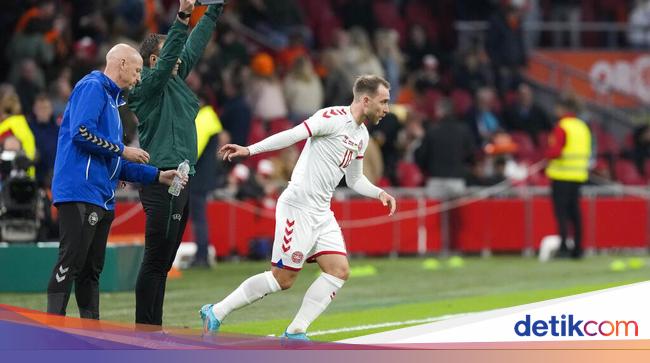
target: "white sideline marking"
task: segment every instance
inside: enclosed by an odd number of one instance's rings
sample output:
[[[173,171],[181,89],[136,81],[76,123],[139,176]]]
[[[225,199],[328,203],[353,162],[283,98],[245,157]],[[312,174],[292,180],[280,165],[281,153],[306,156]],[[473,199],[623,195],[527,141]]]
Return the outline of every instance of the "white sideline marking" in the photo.
[[[396,327],[406,325],[427,323],[442,320],[464,316],[472,315],[474,313],[461,313],[459,314],[451,314],[434,317],[419,319],[381,323],[356,326],[310,332],[305,335],[310,336],[316,336],[346,332],[369,330],[371,329],[389,327]],[[268,337],[275,337],[275,334],[269,334]]]

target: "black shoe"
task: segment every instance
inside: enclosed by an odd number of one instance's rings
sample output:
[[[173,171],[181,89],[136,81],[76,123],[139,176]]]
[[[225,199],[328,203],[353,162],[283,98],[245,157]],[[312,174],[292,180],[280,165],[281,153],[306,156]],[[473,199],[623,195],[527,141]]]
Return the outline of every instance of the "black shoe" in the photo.
[[[206,261],[208,260],[204,260],[200,259],[202,260],[195,260],[190,264],[190,268],[208,268],[210,267],[208,262]]]
[[[575,249],[571,251],[571,253],[570,257],[575,260],[578,260],[583,258],[584,256],[584,254],[582,250],[580,249]]]

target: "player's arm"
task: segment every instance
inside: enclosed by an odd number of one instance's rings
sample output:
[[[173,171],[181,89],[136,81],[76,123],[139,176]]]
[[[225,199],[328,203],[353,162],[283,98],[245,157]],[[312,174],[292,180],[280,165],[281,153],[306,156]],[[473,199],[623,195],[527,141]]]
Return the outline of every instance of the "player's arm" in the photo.
[[[216,27],[217,20],[223,10],[224,4],[220,4],[218,5],[210,5],[208,9],[199,22],[189,35],[182,52],[180,56],[181,62],[178,73],[181,78],[185,79],[196,64],[200,58],[204,51],[206,46],[211,38],[213,32]]]
[[[303,124],[295,126],[293,129],[286,130],[268,137],[259,142],[246,147],[234,144],[226,144],[219,150],[219,154],[223,154],[223,160],[232,161],[233,158],[246,157],[266,152],[282,149],[301,141],[307,139],[310,135],[307,128]]]
[[[371,183],[363,174],[363,158],[358,158],[353,160],[346,170],[346,185],[358,193],[367,197],[379,199],[384,206],[388,206],[390,210],[389,216],[394,214],[396,207],[396,201],[392,196],[380,188]]]

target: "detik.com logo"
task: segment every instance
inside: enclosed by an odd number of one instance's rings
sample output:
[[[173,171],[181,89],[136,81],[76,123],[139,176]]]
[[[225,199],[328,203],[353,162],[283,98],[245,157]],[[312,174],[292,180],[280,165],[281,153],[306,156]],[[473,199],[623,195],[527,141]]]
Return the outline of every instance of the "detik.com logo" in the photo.
[[[525,318],[515,323],[514,328],[515,333],[521,337],[538,336],[536,337],[551,336],[560,337],[603,336],[607,337],[612,336],[638,336],[639,328],[637,321],[633,320],[599,321],[578,319],[572,314],[562,314],[559,318],[553,314],[549,319],[533,320],[528,313]]]

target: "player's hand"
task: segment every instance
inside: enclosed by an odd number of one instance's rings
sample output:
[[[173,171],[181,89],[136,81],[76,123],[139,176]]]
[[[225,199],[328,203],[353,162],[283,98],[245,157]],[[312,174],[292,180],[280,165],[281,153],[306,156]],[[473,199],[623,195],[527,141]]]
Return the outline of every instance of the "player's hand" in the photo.
[[[241,157],[244,158],[250,156],[249,148],[234,144],[226,144],[219,150],[219,154],[221,154],[224,161],[225,160],[231,161],[235,158]]]
[[[172,183],[175,177],[178,176],[181,180],[181,185],[183,188],[187,185],[188,177],[183,175],[176,170],[172,169],[172,170],[161,171],[160,174],[158,181],[159,183],[164,184],[170,186]]]
[[[393,215],[396,209],[396,203],[395,198],[391,196],[391,195],[384,191],[382,191],[379,195],[380,200],[384,206],[388,206],[390,210],[389,215],[389,217]]]
[[[181,12],[188,13],[192,13],[194,9],[196,0],[179,0],[179,11]]]
[[[149,159],[149,154],[145,151],[141,149],[132,147],[125,146],[122,155],[123,158],[129,161],[139,163],[148,163]]]

